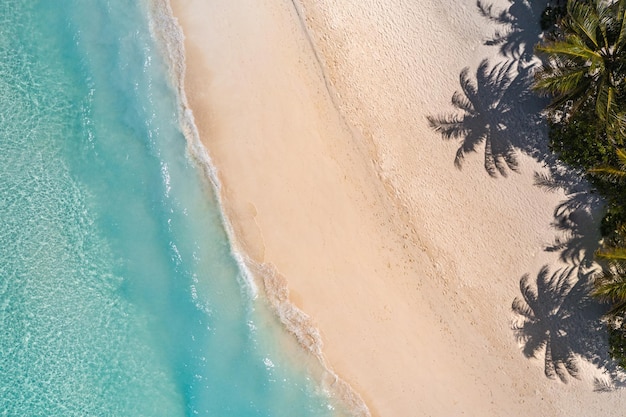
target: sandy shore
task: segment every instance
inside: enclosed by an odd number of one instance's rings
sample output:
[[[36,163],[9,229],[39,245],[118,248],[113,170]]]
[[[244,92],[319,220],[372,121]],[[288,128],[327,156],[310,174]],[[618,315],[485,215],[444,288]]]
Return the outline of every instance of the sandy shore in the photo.
[[[324,361],[357,392],[373,416],[556,416],[621,415],[625,397],[619,390],[608,393],[594,392],[594,381],[612,387],[616,381],[603,372],[602,356],[594,359],[594,347],[571,348],[578,359],[578,379],[568,377],[568,384],[546,378],[543,372],[545,349],[537,349],[537,359],[526,359],[511,327],[517,319],[510,306],[520,294],[520,279],[527,273],[534,284],[541,267],[548,264],[553,272],[568,266],[560,251],[545,251],[555,241],[554,210],[567,196],[562,192],[548,192],[534,185],[534,171],[546,171],[536,159],[519,154],[519,172],[504,178],[492,178],[484,171],[480,147],[466,158],[461,171],[452,165],[458,142],[445,142],[428,124],[427,117],[451,112],[450,96],[459,88],[459,73],[468,65],[470,77],[484,58],[492,65],[509,60],[498,48],[484,43],[499,27],[479,14],[473,1],[453,0],[415,2],[360,0],[240,0],[236,1],[172,0],[172,7],[184,31],[187,65],[185,89],[202,139],[217,169],[225,213],[232,224],[239,248],[248,255],[251,269],[270,271],[290,288],[290,301],[307,314],[322,336]],[[552,329],[560,323],[549,317],[546,329],[563,344],[577,336],[570,326],[559,333]],[[271,279],[266,281],[269,298],[280,301],[283,294]],[[314,333],[299,336],[314,351],[319,347]],[[513,3],[497,0],[494,9],[507,9]]]

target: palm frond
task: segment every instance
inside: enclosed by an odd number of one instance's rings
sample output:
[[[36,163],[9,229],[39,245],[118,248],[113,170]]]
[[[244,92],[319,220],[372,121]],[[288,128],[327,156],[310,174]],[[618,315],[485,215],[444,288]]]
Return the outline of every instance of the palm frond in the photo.
[[[577,33],[584,37],[596,47],[599,47],[596,35],[596,30],[598,29],[599,21],[599,17],[596,9],[595,9],[589,4],[585,2],[573,1],[568,1],[567,5],[570,27]]]
[[[618,247],[614,247],[610,248],[605,248],[601,249],[596,252],[596,256],[601,259],[609,261],[618,262],[622,261],[626,262],[626,248]]]
[[[559,55],[587,61],[601,60],[602,57],[598,50],[590,49],[579,37],[573,36],[568,36],[565,40],[537,46],[536,48],[539,52],[543,52],[549,56],[557,56]]]
[[[575,92],[577,92],[584,88],[586,89],[588,83],[584,83],[585,87],[581,87],[581,83],[587,78],[587,69],[583,67],[575,68],[569,68],[565,71],[558,69],[548,67],[537,72],[535,76],[535,83],[533,89],[543,91],[556,95],[567,94],[571,95]]]
[[[626,179],[626,150],[619,148],[617,148],[615,152],[618,159],[618,167],[611,166],[605,165],[590,169],[589,172],[599,177],[609,181],[620,181]]]
[[[607,313],[607,316],[612,317],[625,314],[626,312],[626,300],[622,300],[622,301],[615,303]]]
[[[596,100],[596,112],[601,120],[608,120],[611,115],[615,114],[616,109],[615,96],[615,88],[611,86],[606,83],[602,83],[599,89]]]
[[[613,127],[615,132],[620,132],[616,136],[615,141],[619,146],[623,146],[624,142],[624,137],[626,137],[626,113],[620,110],[616,115],[613,121],[614,123]]]
[[[616,16],[616,20],[619,25],[619,34],[615,43],[616,50],[618,54],[621,53],[626,45],[626,2],[620,0],[618,3],[618,10]]]
[[[626,173],[626,149],[618,148],[615,151],[616,156],[617,154],[617,159],[619,164],[619,168]]]
[[[558,108],[571,101],[571,106],[566,107],[566,117],[578,112],[583,104],[593,100],[596,113],[608,130],[616,131],[622,128],[626,131],[626,124],[619,112],[618,99],[623,93],[620,88],[624,62],[622,50],[626,44],[626,26],[624,0],[593,0],[579,1],[569,0],[567,6],[568,15],[563,24],[563,37],[555,41],[544,43],[536,47],[536,51],[547,55],[546,64],[537,74],[534,88],[540,91],[555,96],[551,104],[552,109]]]
[[[626,171],[621,169],[609,166],[603,166],[595,168],[589,170],[590,173],[606,179],[610,181],[619,180],[626,177]]]
[[[626,170],[626,149],[619,148],[617,149],[616,150],[616,154],[617,156],[622,169]]]
[[[604,271],[602,275],[596,278],[595,287],[591,294],[601,300],[608,301],[621,304],[621,303],[626,302],[626,275],[616,274],[610,271]]]

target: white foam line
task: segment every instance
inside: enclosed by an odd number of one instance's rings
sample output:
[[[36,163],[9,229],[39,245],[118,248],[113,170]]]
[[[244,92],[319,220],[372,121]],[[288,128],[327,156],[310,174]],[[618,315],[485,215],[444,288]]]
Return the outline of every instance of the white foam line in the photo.
[[[234,229],[224,213],[221,192],[221,186],[217,171],[206,148],[202,144],[184,88],[186,65],[185,61],[184,36],[182,29],[173,13],[169,0],[149,0],[150,28],[152,35],[160,45],[170,71],[171,81],[176,90],[179,106],[179,116],[181,129],[187,141],[189,152],[198,162],[214,187],[217,200],[220,207],[221,218],[231,246],[231,253],[237,264],[252,298],[259,296],[255,277],[262,279],[267,299],[288,332],[292,333],[303,348],[316,357],[325,372],[321,382],[330,394],[344,403],[355,417],[371,417],[369,410],[361,397],[328,366],[323,355],[323,345],[320,333],[308,315],[291,303],[286,280],[273,265],[256,263],[237,247]]]
[[[189,154],[195,159],[211,182],[214,187],[219,206],[222,208],[221,186],[216,169],[207,150],[201,142],[198,130],[184,88],[185,73],[186,69],[184,43],[184,34],[174,15],[168,0],[151,0],[150,5],[150,29],[152,34],[157,40],[164,54],[168,66],[172,84],[176,90],[179,107],[179,119],[182,132],[187,141]],[[255,281],[246,264],[243,254],[231,245],[231,254],[237,263],[243,279],[251,297],[255,299],[259,293]],[[221,218],[230,242],[236,242],[233,228],[221,209]]]

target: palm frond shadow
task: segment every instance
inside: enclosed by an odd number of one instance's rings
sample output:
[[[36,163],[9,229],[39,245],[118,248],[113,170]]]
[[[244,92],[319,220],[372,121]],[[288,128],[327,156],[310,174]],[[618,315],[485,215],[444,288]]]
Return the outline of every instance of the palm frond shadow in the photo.
[[[603,377],[595,377],[593,381],[593,390],[596,392],[609,392],[614,391],[618,389],[626,387],[626,374],[624,374],[624,369],[614,365],[606,368]]]
[[[608,344],[605,327],[602,321],[604,307],[590,297],[590,291],[592,283],[592,273],[577,266],[564,268],[551,272],[546,264],[534,280],[528,274],[523,276],[520,281],[521,297],[516,297],[512,304],[512,310],[518,316],[513,326],[516,338],[522,345],[522,351],[526,357],[539,357],[543,354],[545,375],[552,380],[558,378],[566,384],[570,377],[579,378],[581,359],[606,370],[612,366],[608,351]]]
[[[494,6],[481,0],[477,0],[477,9],[481,15],[492,22],[504,28],[496,30],[493,36],[485,41],[485,45],[493,45],[500,46],[500,53],[508,58],[525,62],[530,62],[534,56],[534,46],[539,42],[542,31],[540,25],[541,15],[548,3],[546,0],[508,0],[510,4],[508,8],[498,11],[494,10]]]
[[[603,393],[615,391],[617,389],[626,387],[626,376],[622,370],[616,367],[612,368],[614,369],[607,370],[604,377],[595,377],[593,385],[594,385],[594,391]]]
[[[442,135],[444,140],[460,140],[460,145],[456,153],[454,164],[460,169],[467,154],[474,152],[484,143],[484,168],[493,177],[500,175],[506,177],[509,171],[518,171],[517,149],[542,159],[548,155],[544,137],[543,121],[536,109],[541,107],[528,104],[537,98],[530,93],[530,87],[532,80],[532,68],[519,66],[514,69],[514,62],[502,63],[490,67],[488,60],[483,60],[477,69],[475,80],[470,77],[468,67],[464,68],[459,77],[461,89],[453,94],[451,103],[459,111],[439,116],[427,116],[431,128]]]
[[[604,378],[600,378],[596,377],[595,379],[594,377],[594,391],[597,392],[611,392],[615,389],[613,384],[611,381]]]

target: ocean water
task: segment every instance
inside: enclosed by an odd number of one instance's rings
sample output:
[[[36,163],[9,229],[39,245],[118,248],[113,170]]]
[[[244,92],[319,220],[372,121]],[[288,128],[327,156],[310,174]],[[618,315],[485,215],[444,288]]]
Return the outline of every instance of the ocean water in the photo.
[[[0,6],[0,416],[335,416],[339,413],[309,373],[306,354],[293,349],[291,338],[285,336],[234,261],[211,185],[190,156],[178,120],[176,95],[157,45],[150,35],[147,3],[116,0],[2,0]]]

